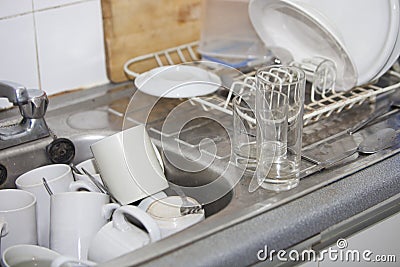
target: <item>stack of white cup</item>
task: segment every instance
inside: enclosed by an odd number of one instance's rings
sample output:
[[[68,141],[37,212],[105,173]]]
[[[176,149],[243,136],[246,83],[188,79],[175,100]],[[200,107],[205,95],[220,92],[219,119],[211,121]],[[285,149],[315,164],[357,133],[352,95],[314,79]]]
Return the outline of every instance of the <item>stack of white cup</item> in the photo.
[[[92,145],[92,150],[95,157],[75,165],[79,171],[86,170],[109,191],[109,195],[102,192],[87,175],[76,173],[67,164],[55,164],[39,167],[21,175],[16,181],[17,189],[8,189],[0,190],[0,232],[3,265],[10,267],[23,264],[27,266],[59,266],[66,262],[76,262],[83,266],[88,266],[107,261],[178,232],[205,219],[205,213],[203,209],[196,214],[181,215],[178,211],[183,202],[179,196],[168,196],[162,191],[168,187],[160,155],[148,136],[144,126],[137,126],[106,138]],[[133,217],[145,227],[144,231],[126,218]],[[200,204],[187,196],[188,201],[196,205]],[[141,200],[138,207],[130,202]],[[115,197],[114,202],[110,200],[110,194]]]

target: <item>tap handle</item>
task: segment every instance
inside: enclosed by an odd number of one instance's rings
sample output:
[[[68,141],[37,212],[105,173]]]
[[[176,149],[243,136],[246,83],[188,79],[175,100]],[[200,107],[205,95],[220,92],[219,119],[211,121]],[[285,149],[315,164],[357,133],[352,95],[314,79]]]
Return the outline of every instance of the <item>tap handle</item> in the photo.
[[[19,103],[22,103],[28,100],[28,94],[27,90],[24,86],[14,82],[8,81],[0,81],[0,97],[6,97],[11,102],[15,105],[19,105]]]
[[[46,112],[48,104],[49,103],[47,95],[44,91],[37,89],[27,89],[28,95],[28,99],[26,102],[19,105],[20,109],[21,115],[26,118],[35,119],[43,118]]]

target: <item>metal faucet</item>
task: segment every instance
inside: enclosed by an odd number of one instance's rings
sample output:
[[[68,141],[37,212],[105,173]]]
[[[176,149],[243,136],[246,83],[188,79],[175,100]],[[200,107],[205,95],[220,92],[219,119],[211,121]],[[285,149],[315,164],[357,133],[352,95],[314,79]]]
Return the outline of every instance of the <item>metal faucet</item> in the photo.
[[[49,136],[50,134],[48,127],[44,119],[48,104],[49,101],[45,92],[38,89],[26,89],[23,85],[8,81],[0,81],[0,97],[6,97],[14,106],[18,106],[23,119],[17,124],[5,126],[0,126],[0,149],[4,149],[10,147]]]

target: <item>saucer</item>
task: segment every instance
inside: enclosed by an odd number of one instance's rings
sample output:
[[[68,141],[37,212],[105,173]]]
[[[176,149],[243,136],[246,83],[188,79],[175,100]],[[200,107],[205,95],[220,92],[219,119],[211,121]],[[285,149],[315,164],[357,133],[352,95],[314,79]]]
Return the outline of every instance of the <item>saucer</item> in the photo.
[[[170,66],[164,66],[155,68],[138,76],[134,82],[139,91],[153,96],[169,98],[187,98],[206,95],[213,93],[221,86],[222,82],[218,75],[195,66],[179,65],[174,65]]]

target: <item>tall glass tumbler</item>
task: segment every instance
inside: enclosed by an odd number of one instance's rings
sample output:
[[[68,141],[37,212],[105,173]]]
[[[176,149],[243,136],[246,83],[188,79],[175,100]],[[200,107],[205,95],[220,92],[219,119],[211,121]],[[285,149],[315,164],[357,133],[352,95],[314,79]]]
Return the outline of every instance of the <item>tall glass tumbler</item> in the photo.
[[[256,117],[258,126],[257,139],[257,144],[258,164],[256,173],[258,181],[261,187],[278,192],[288,190],[297,186],[299,182],[299,178],[301,158],[302,138],[304,103],[304,96],[306,79],[304,71],[299,68],[291,66],[270,66],[259,69],[256,74]]]
[[[256,170],[257,164],[257,159],[256,136],[257,132],[256,127],[255,104],[255,99],[256,95],[255,91],[235,96],[233,99],[233,144],[234,160],[237,167],[252,173]]]

